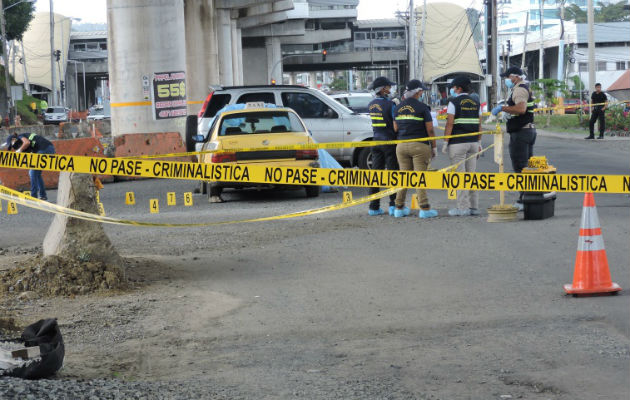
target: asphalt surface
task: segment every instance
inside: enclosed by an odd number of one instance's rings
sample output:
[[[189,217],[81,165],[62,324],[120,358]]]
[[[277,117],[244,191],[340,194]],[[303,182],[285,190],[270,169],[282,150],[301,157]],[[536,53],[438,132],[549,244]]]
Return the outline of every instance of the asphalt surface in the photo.
[[[298,219],[186,229],[106,226],[106,231],[122,256],[155,259],[175,272],[167,281],[154,284],[166,288],[161,296],[189,296],[190,302],[146,311],[154,317],[162,315],[172,329],[147,339],[148,347],[176,349],[170,364],[161,359],[159,350],[149,354],[153,368],[134,369],[133,380],[197,380],[209,383],[227,398],[256,398],[583,399],[627,398],[630,388],[630,301],[625,290],[616,296],[577,298],[565,296],[561,285],[571,282],[582,209],[582,194],[558,194],[553,219],[492,224],[482,217],[447,217],[449,205],[444,191],[431,191],[428,196],[441,215],[435,219],[368,217],[366,205]],[[182,194],[195,188],[194,182],[145,180],[108,184],[100,193],[108,216],[140,220],[184,223],[237,220],[304,210],[341,202],[341,193],[326,194],[307,200],[302,191],[226,191],[224,204],[209,204],[204,196],[195,194],[193,207],[182,206]],[[630,141],[586,141],[567,135],[552,137],[540,134],[535,149],[536,155],[545,155],[560,173],[627,174],[630,167]],[[613,281],[630,290],[629,224],[630,200],[627,195],[603,194],[595,196]],[[52,216],[21,207],[18,216],[0,215],[0,249],[37,248]],[[64,378],[98,378],[80,357],[67,357]],[[113,350],[98,362],[119,368],[125,356]],[[481,192],[481,210],[498,203],[498,193]],[[478,171],[497,171],[490,152],[479,161]],[[178,193],[178,206],[168,207],[165,203],[168,190]],[[150,198],[160,198],[160,215],[149,214]],[[124,193],[134,190],[137,206],[125,206]],[[124,339],[111,345],[133,350],[132,339]],[[433,165],[439,168],[449,163],[441,153]],[[81,338],[69,331],[68,349]],[[354,189],[354,198],[367,194],[366,189]],[[91,349],[82,345],[80,353],[87,359]],[[184,344],[177,337],[190,338]]]

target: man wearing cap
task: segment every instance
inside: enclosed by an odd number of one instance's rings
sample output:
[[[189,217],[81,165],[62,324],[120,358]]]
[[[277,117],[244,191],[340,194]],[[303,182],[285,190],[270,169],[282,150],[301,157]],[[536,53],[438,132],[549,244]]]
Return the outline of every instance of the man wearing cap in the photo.
[[[377,77],[370,87],[376,97],[369,103],[368,108],[372,122],[373,136],[376,141],[388,141],[396,139],[393,122],[393,114],[395,106],[390,97],[391,93],[391,88],[396,84],[385,77]],[[379,169],[398,170],[398,164],[396,156],[396,145],[380,145],[371,148],[372,160],[372,169]],[[380,207],[380,199],[370,201],[369,208],[369,215],[373,216],[385,214]],[[394,215],[396,194],[390,195],[389,211],[389,215]],[[370,194],[378,193],[379,188],[369,188]]]
[[[448,154],[452,164],[458,164],[457,171],[476,172],[476,154],[481,150],[481,135],[449,138],[453,135],[457,135],[481,132],[480,112],[481,113],[479,102],[469,95],[472,83],[468,77],[461,75],[455,77],[450,84],[450,99],[447,109],[447,119],[444,136],[448,137],[445,141],[442,152]],[[471,191],[457,191],[457,207],[448,211],[449,215],[458,216],[479,215],[478,206],[478,192],[470,190]]]
[[[394,110],[394,128],[397,132],[397,139],[402,140],[434,137],[432,116],[429,107],[418,100],[426,88],[419,80],[412,80],[407,83],[404,94],[404,99]],[[401,170],[426,171],[432,158],[437,155],[435,140],[427,141],[416,141],[398,144],[396,148],[397,159]],[[431,209],[425,189],[417,189],[420,208],[419,218],[431,218],[439,215],[436,210]],[[398,218],[409,215],[410,209],[405,207],[406,189],[402,189],[396,195],[394,217]]]
[[[529,86],[523,79],[524,75],[522,70],[517,67],[510,67],[500,76],[505,78],[505,85],[512,90],[506,106],[497,106],[492,110],[492,114],[496,116],[501,111],[505,112],[511,115],[506,124],[506,129],[510,136],[509,148],[509,152],[514,172],[519,173],[527,166],[529,158],[533,155],[533,149],[536,138],[536,131],[534,123],[534,109],[535,105],[531,90]],[[516,206],[522,211],[523,207],[521,200],[523,193],[522,192]]]
[[[54,154],[55,150],[53,144],[46,139],[38,135],[31,133],[24,133],[19,135],[13,134],[8,137],[6,143],[6,150],[14,150],[17,152],[26,152],[44,154]],[[29,176],[31,183],[31,197],[47,200],[46,192],[41,170],[29,170]]]

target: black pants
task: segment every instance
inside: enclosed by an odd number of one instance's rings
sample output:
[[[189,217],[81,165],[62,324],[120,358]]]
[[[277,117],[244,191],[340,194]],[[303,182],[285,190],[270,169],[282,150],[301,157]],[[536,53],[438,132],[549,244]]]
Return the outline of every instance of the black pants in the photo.
[[[399,168],[396,153],[396,145],[384,145],[380,146],[374,146],[371,151],[372,155],[372,169],[377,169],[398,170]],[[380,199],[370,201],[369,208],[371,210],[378,210],[380,207]],[[394,207],[395,203],[396,194],[391,194],[389,205]],[[378,192],[380,188],[373,187],[369,189],[369,194],[374,194]]]
[[[604,137],[605,125],[605,112],[602,110],[594,109],[591,114],[590,123],[589,125],[590,137],[594,137],[594,129],[596,121],[599,119],[599,128],[600,136]]]
[[[528,165],[528,161],[531,156],[533,156],[533,149],[536,138],[536,132],[535,128],[526,128],[514,132],[510,132],[509,152],[514,172],[519,173]]]

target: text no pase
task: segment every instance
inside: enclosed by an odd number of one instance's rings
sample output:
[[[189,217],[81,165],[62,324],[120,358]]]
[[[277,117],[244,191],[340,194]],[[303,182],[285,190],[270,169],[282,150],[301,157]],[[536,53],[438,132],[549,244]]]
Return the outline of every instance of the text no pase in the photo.
[[[309,168],[287,168],[283,169],[279,168],[267,168],[265,172],[265,180],[269,183],[303,184],[317,184],[317,170]]]

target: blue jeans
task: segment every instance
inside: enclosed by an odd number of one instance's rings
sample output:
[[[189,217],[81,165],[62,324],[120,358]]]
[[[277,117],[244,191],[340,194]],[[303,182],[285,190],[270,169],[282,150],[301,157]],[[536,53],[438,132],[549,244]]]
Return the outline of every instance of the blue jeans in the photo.
[[[29,174],[31,185],[31,196],[39,199],[47,200],[46,192],[41,170],[29,170]],[[36,152],[39,154],[55,154],[55,150],[53,144],[47,148]]]

